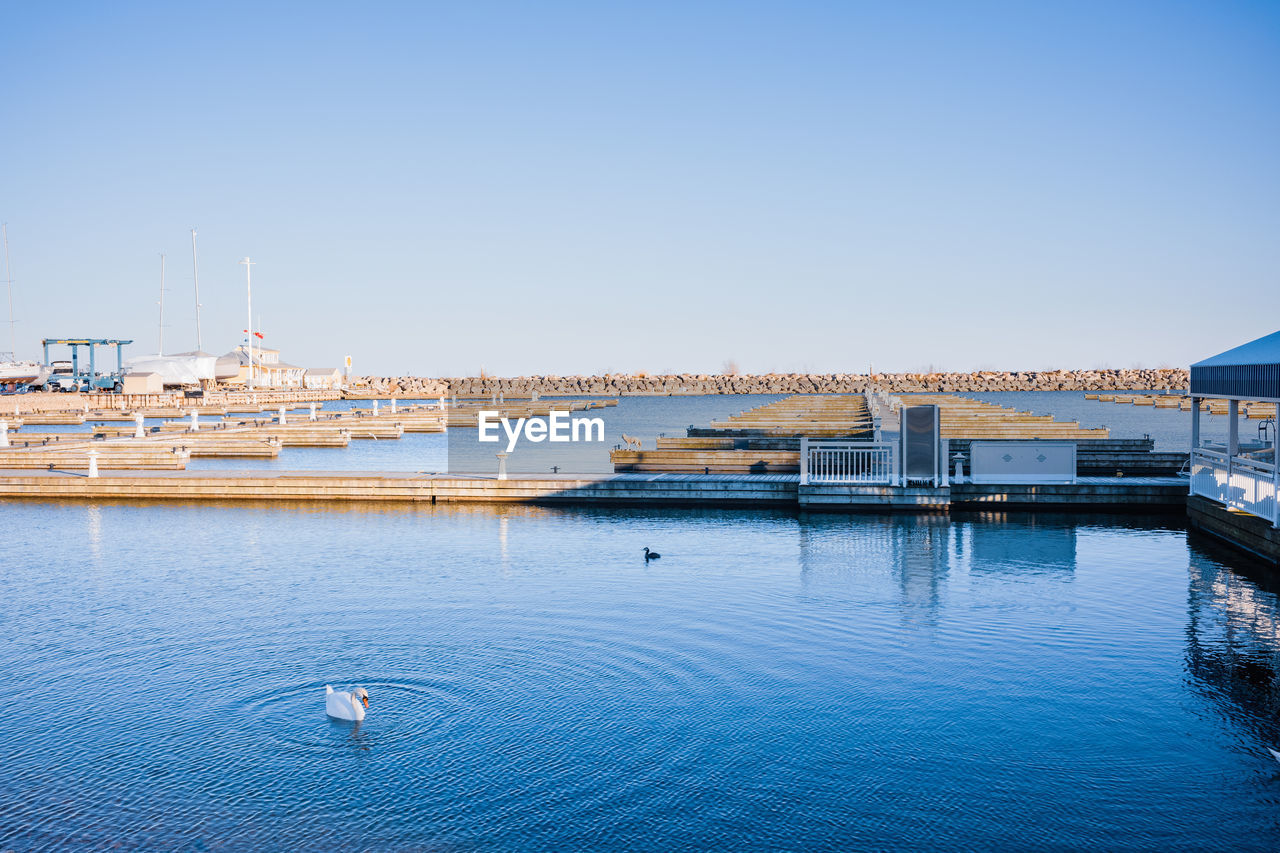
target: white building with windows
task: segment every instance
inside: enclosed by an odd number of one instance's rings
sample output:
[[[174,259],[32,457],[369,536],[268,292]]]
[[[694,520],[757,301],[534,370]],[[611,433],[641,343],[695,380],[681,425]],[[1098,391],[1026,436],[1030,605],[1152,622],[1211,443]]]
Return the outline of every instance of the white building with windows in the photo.
[[[225,380],[229,384],[248,386],[252,362],[252,385],[258,388],[303,388],[305,368],[280,361],[280,350],[254,346],[251,354],[245,345],[238,345],[228,356],[236,358],[241,366],[237,376]]]

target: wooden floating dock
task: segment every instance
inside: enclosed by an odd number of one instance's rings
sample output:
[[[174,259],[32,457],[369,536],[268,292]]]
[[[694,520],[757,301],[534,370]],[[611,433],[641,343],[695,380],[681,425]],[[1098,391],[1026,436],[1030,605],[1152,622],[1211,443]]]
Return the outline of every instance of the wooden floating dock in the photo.
[[[720,436],[766,435],[787,436],[870,438],[873,427],[873,420],[865,396],[860,395],[796,395],[751,409],[710,424],[706,429],[689,435]]]
[[[91,448],[96,451],[100,469],[128,469],[135,460],[139,469],[182,468],[191,457],[249,457],[268,458],[278,456],[281,447],[347,447],[352,440],[397,440],[407,433],[444,433],[452,420],[463,426],[475,426],[476,412],[488,408],[508,417],[546,416],[552,411],[584,411],[618,404],[616,400],[555,400],[484,403],[457,410],[425,405],[384,406],[336,411],[316,411],[317,419],[310,421],[309,402],[285,401],[276,406],[256,406],[233,400],[221,406],[151,408],[137,412],[69,410],[25,415],[25,423],[11,421],[10,447],[0,449],[11,468],[84,468]],[[24,432],[20,427],[49,424],[84,426],[83,432]],[[137,427],[125,425],[139,415],[149,418],[183,418],[145,427],[143,437],[136,437]],[[209,416],[194,430],[191,413]],[[285,423],[281,424],[278,410],[286,409]],[[288,416],[289,409],[307,413]]]
[[[618,399],[586,400],[556,399],[558,400],[515,400],[499,402],[489,401],[465,400],[447,408],[448,424],[449,428],[474,428],[478,426],[478,415],[480,411],[498,412],[499,416],[511,419],[535,417],[548,417],[553,410],[572,413],[612,407],[618,404]]]
[[[1016,509],[1141,510],[1181,509],[1186,503],[1187,482],[1178,478],[1081,478],[1076,484],[1048,486],[952,484],[949,488],[868,486],[800,486],[797,475],[616,474],[593,476],[517,476],[506,480],[464,475],[240,472],[236,473],[140,471],[94,478],[62,472],[0,471],[0,498],[99,500],[108,499],[248,503],[306,501],[386,501],[416,503],[466,502],[601,505],[740,507],[786,507],[804,510],[867,512],[894,510]]]
[[[709,424],[705,427],[689,427],[684,437],[658,437],[654,449],[617,448],[609,454],[615,472],[630,472],[790,474],[799,472],[800,437],[870,440],[875,426],[865,395],[795,395]],[[967,456],[969,441],[981,439],[1040,439],[1071,440],[1080,444],[1108,442],[1110,433],[1104,428],[1083,428],[1079,424],[953,395],[913,395],[901,398],[903,405],[938,405],[940,414],[941,437],[963,445],[961,452]],[[1163,460],[1155,467],[1132,467],[1134,460],[1116,457],[1099,466],[1106,473],[1175,473],[1185,459]],[[1143,448],[1128,448],[1128,452],[1151,451],[1151,444]],[[1112,451],[1098,447],[1095,457]]]
[[[100,469],[126,469],[185,468],[187,459],[195,457],[277,457],[284,446],[345,447],[353,440],[392,440],[401,438],[405,432],[445,432],[447,415],[435,407],[405,406],[392,413],[389,406],[375,414],[372,410],[317,412],[317,421],[310,421],[309,414],[281,424],[278,417],[221,417],[225,409],[200,408],[184,410],[188,413],[217,412],[216,419],[201,420],[197,430],[190,419],[166,421],[159,426],[145,426],[143,436],[136,438],[137,428],[118,423],[135,420],[135,414],[70,411],[26,416],[28,423],[61,423],[84,426],[87,421],[105,421],[74,432],[39,432],[19,430],[8,434],[10,447],[0,449],[0,461],[8,460],[8,467],[73,469],[86,467],[90,449],[96,453]],[[154,409],[136,413],[146,417],[182,414],[182,409]]]
[[[149,446],[96,443],[91,446],[97,453],[97,464],[100,469],[139,470],[184,470],[190,453],[161,445]],[[89,445],[52,445],[47,448],[14,449],[0,447],[0,469],[34,469],[74,471],[87,469]]]
[[[955,395],[937,394],[922,394],[901,397],[903,405],[938,405],[940,413],[940,432],[942,438],[955,439],[1106,439],[1109,435],[1107,428],[1086,428],[1073,421],[1058,421],[1051,415],[1036,415],[1011,408]]]
[[[1139,406],[1147,406],[1191,411],[1192,401],[1188,394],[1085,394],[1085,399]],[[1276,418],[1276,404],[1253,401],[1240,401],[1239,406],[1240,415],[1250,419]],[[1227,415],[1229,411],[1229,401],[1222,399],[1201,400],[1200,409],[1213,415]]]

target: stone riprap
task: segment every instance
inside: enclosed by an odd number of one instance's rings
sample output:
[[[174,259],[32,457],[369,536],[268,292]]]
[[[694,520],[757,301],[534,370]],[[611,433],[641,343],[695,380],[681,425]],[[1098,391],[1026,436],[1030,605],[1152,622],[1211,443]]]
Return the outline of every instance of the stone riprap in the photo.
[[[927,392],[1053,391],[1085,391],[1186,389],[1189,381],[1188,369],[1130,369],[946,373],[822,374],[715,375],[711,374],[483,377],[363,377],[360,383],[373,392],[429,397],[445,394],[461,396],[488,396],[498,393],[511,397],[528,397],[534,392],[543,395],[585,395],[774,394],[859,393],[874,385],[890,393]]]

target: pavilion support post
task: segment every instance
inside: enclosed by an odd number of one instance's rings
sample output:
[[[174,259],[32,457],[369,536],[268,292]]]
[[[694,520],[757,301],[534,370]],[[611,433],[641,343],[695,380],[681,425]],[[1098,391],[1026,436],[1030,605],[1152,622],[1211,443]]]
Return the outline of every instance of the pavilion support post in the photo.
[[[1228,452],[1230,456],[1237,456],[1239,449],[1238,401],[1233,399],[1228,402],[1228,416],[1229,420],[1228,429]]]
[[[1238,453],[1239,447],[1238,422],[1238,401],[1233,399],[1228,402],[1228,416],[1229,420],[1228,431],[1227,458],[1227,494],[1230,495],[1234,478],[1234,460]],[[1230,503],[1230,498],[1228,498],[1228,506]]]
[[[1196,487],[1195,476],[1195,455],[1200,445],[1201,425],[1200,418],[1201,398],[1192,396],[1191,401],[1192,410],[1191,419],[1191,447],[1189,461],[1189,474],[1188,493],[1194,496]]]

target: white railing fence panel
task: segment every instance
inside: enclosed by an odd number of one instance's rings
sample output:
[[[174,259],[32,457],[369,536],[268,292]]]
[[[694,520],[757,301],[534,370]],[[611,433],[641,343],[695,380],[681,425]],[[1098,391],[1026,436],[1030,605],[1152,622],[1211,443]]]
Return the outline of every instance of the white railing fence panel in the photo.
[[[892,443],[880,442],[803,439],[801,450],[801,484],[848,484],[891,485],[896,483],[898,478],[895,449]]]
[[[1231,457],[1224,453],[1197,448],[1191,454],[1191,493],[1245,511],[1269,520],[1275,523],[1277,519],[1277,485],[1275,468],[1272,464],[1264,463],[1237,456]]]

